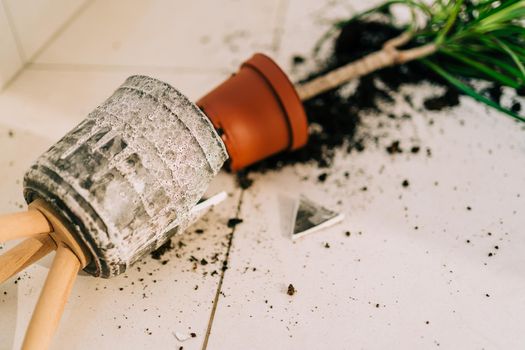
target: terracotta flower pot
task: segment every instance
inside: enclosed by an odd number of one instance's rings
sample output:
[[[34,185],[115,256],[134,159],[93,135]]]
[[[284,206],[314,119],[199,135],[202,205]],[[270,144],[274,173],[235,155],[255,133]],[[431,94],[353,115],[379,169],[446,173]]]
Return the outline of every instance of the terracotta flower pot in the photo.
[[[216,128],[220,131],[230,157],[230,169],[235,171],[257,162],[270,156],[285,150],[294,150],[305,145],[307,138],[307,121],[303,106],[292,84],[283,71],[268,57],[262,54],[256,54],[241,65],[240,70],[199,100],[197,104],[210,119]]]

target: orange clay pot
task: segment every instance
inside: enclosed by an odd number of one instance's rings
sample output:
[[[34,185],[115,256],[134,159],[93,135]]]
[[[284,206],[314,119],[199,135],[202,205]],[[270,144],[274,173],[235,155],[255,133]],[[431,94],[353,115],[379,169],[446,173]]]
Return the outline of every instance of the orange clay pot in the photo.
[[[292,84],[283,71],[268,57],[262,54],[256,54],[242,64],[239,71],[199,100],[197,104],[211,120],[214,125],[220,132],[230,157],[230,169],[236,171],[284,150],[294,150],[305,145],[307,138],[307,121],[303,106]]]

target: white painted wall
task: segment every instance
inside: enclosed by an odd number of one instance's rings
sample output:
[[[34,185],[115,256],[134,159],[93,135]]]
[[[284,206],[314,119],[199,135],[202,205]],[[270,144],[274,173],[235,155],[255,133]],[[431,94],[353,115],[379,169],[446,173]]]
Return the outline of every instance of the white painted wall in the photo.
[[[0,90],[27,63],[31,62],[37,56],[40,49],[62,28],[87,0],[0,0]]]

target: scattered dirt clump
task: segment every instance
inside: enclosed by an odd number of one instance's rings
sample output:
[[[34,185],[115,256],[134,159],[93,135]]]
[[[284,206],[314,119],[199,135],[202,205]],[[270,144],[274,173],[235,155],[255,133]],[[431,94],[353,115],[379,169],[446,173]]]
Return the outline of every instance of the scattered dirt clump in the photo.
[[[295,287],[291,284],[290,283],[287,289],[287,294],[291,296],[293,296],[296,292],[296,291]]]
[[[227,223],[227,226],[230,228],[234,228],[239,224],[243,222],[243,220],[239,218],[230,218]]]
[[[366,112],[368,118],[372,112],[397,118],[387,107],[395,102],[394,96],[404,84],[419,84],[424,82],[443,87],[445,93],[441,96],[433,96],[426,100],[423,107],[432,110],[437,110],[458,105],[459,101],[459,94],[455,87],[451,86],[440,77],[416,61],[402,65],[386,68],[363,77],[358,80],[354,91],[347,96],[341,92],[341,88],[332,90],[304,102],[305,108],[310,126],[309,140],[306,146],[294,152],[284,152],[252,166],[247,170],[261,172],[278,169],[291,164],[313,162],[320,168],[331,167],[336,149],[344,147],[348,153],[364,151],[369,141],[374,139],[375,135],[367,135],[368,140],[358,136],[356,132]],[[333,48],[330,56],[321,63],[319,70],[310,74],[304,81],[307,81],[380,49],[385,41],[400,34],[402,30],[381,21],[361,21],[357,20],[345,25],[331,43]],[[405,114],[399,119],[411,119],[411,115]],[[405,100],[411,104],[411,96],[405,96]],[[302,64],[302,61],[293,59],[294,64]]]
[[[156,260],[161,260],[163,255],[168,252],[172,250],[174,247],[171,240],[168,240],[157,249],[154,251],[150,253],[151,257]]]
[[[424,100],[424,105],[427,110],[436,111],[441,110],[447,107],[457,106],[460,103],[459,98],[459,92],[452,89],[447,89],[443,95],[439,96],[431,97]]]
[[[236,178],[238,186],[243,189],[248,189],[253,183],[253,179],[250,179],[248,176],[248,172],[245,170],[241,170],[236,173]]]

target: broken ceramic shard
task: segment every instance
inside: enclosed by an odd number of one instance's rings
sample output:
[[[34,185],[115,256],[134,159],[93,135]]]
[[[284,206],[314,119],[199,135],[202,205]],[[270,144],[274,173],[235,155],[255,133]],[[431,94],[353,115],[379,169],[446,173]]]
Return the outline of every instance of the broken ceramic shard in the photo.
[[[334,225],[340,222],[344,219],[344,215],[330,210],[322,206],[303,196],[302,195],[296,203],[295,216],[294,214],[292,237],[294,239],[316,232]]]
[[[177,228],[177,232],[180,232],[186,229],[187,227],[192,225],[202,218],[206,214],[214,207],[224,201],[227,197],[227,192],[223,191],[208,198],[202,198],[192,209],[189,214],[188,219],[185,223],[185,225],[179,225]]]
[[[183,342],[187,341],[188,339],[192,338],[192,337],[191,333],[176,332],[172,332],[172,333],[178,341]]]
[[[210,181],[218,172],[228,157],[223,142],[206,116],[182,94],[169,85],[158,80],[143,76],[132,76],[109,98],[97,108],[79,125],[41,156],[25,175],[24,184],[24,194],[28,204],[40,197],[50,204],[64,219],[77,239],[85,244],[93,257],[85,270],[95,276],[110,277],[124,272],[128,266],[145,254],[156,249],[191,220],[191,210],[203,195]]]

